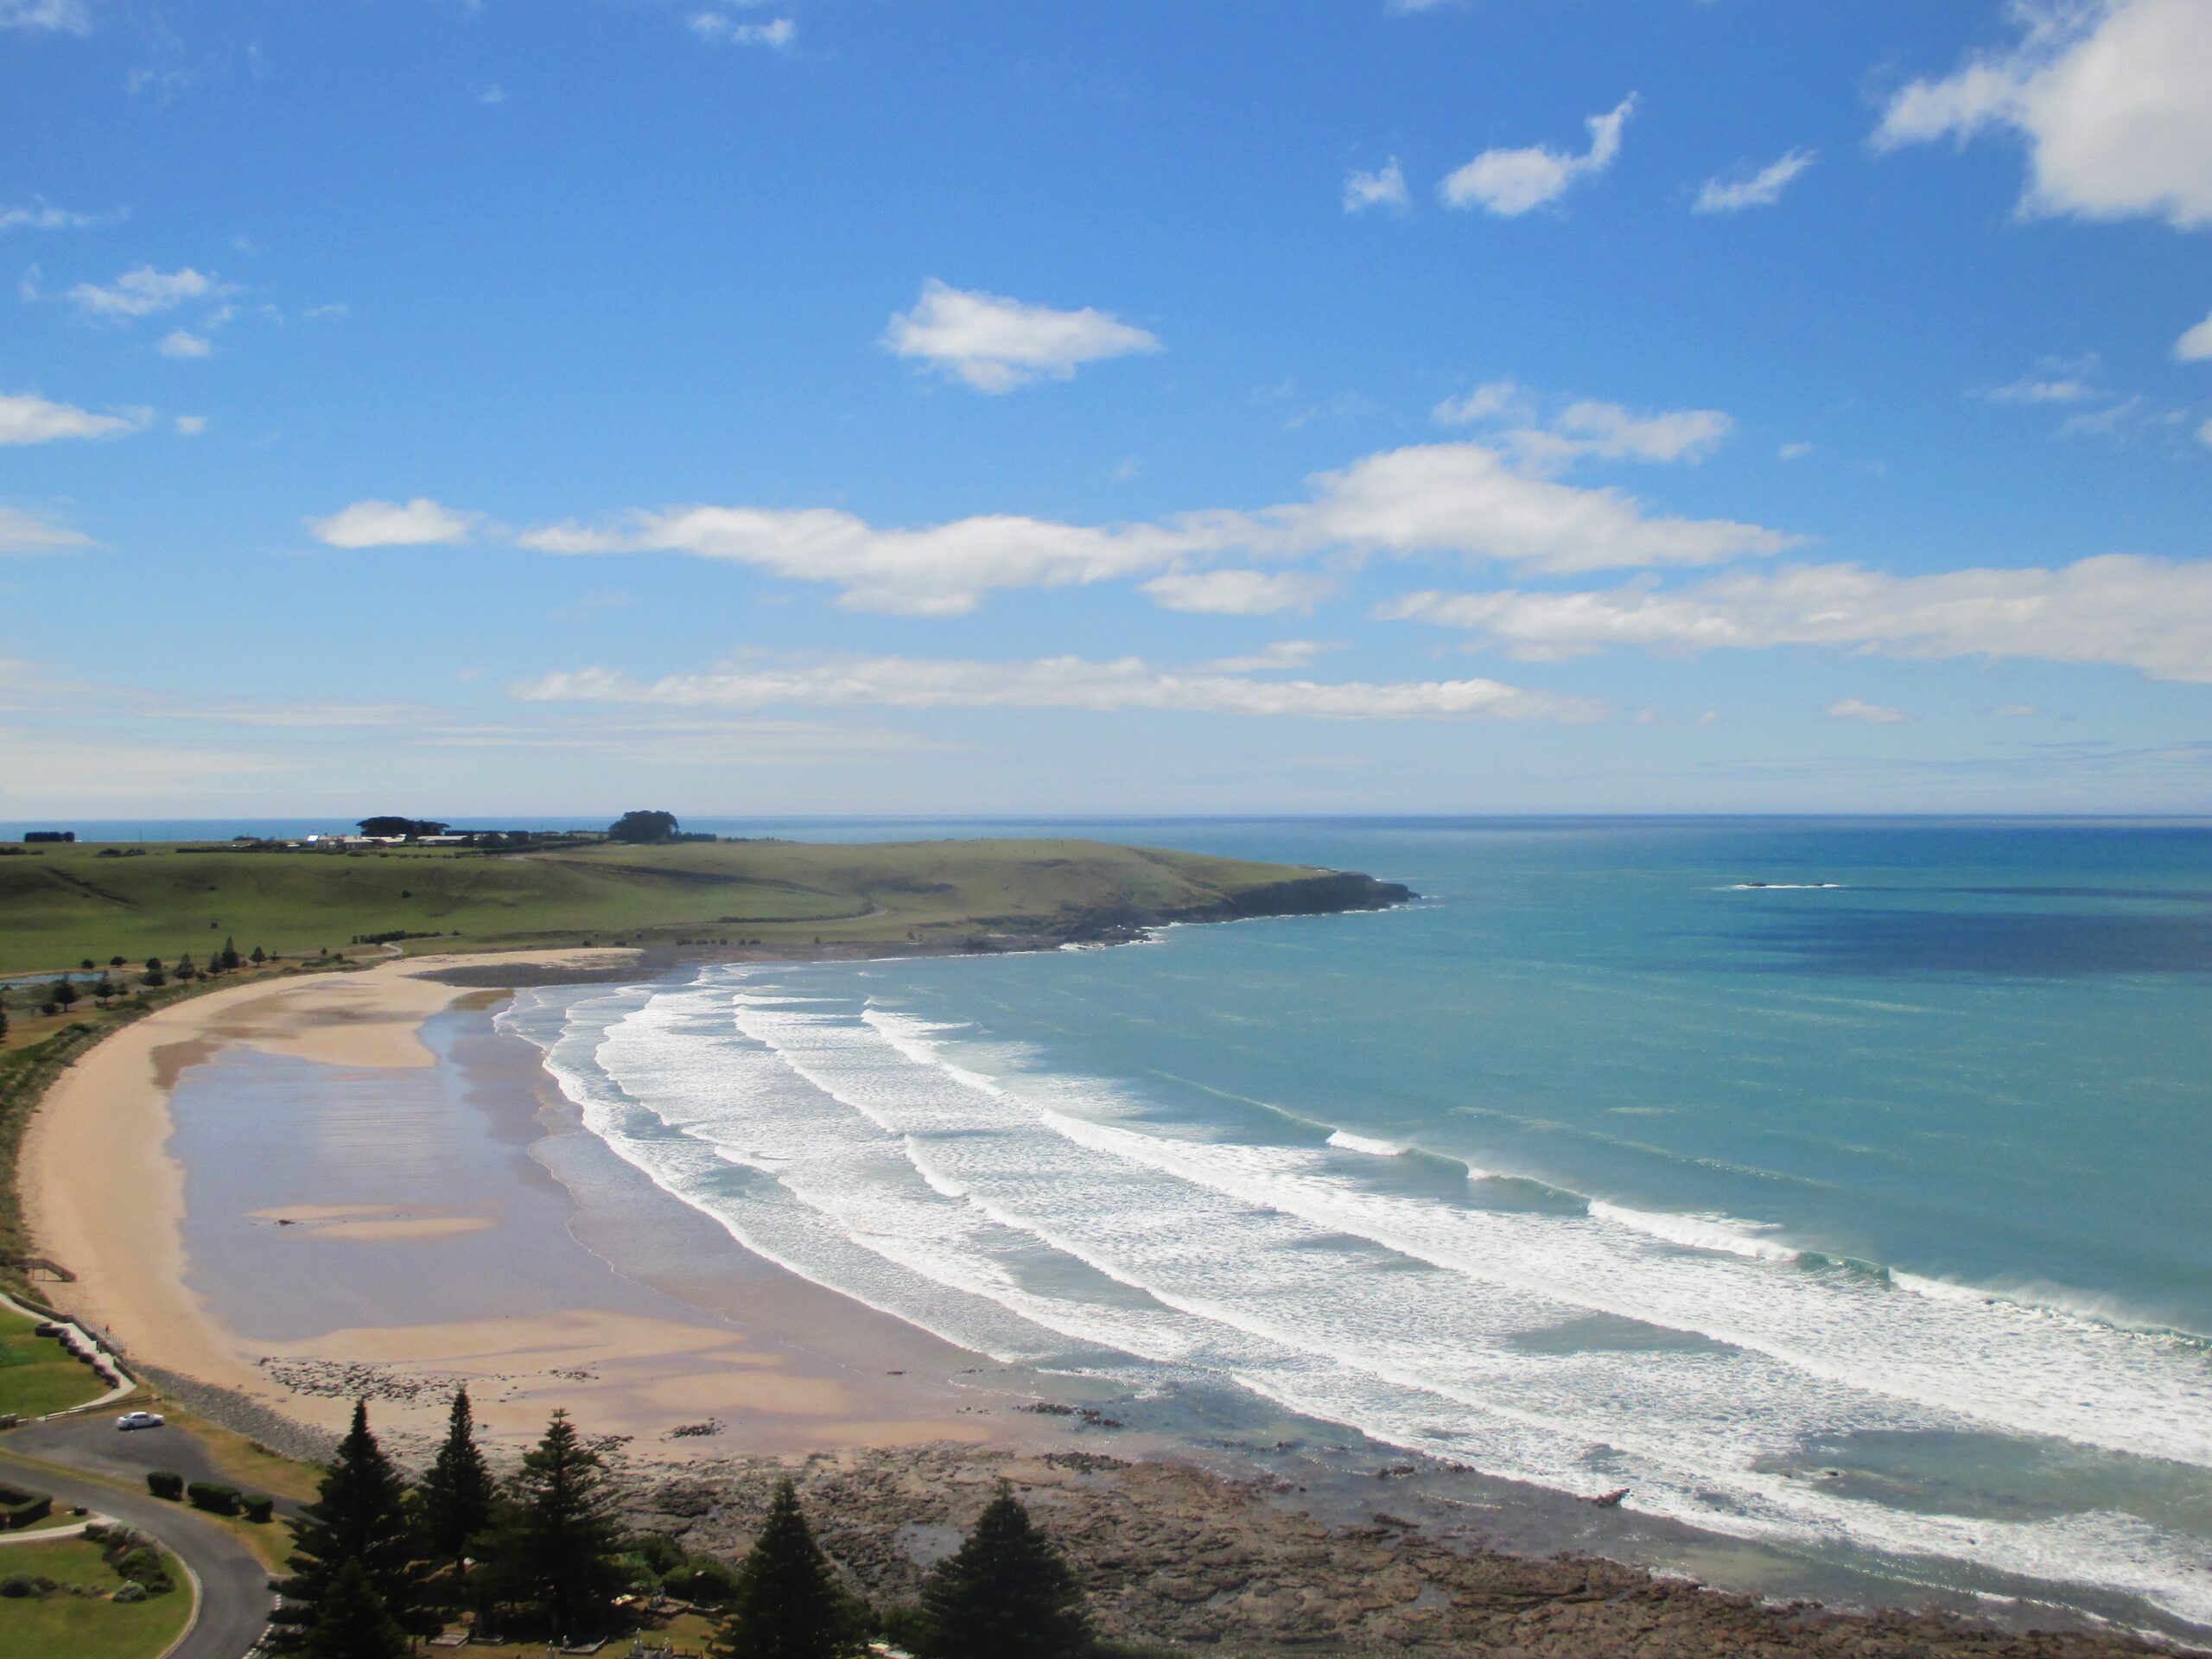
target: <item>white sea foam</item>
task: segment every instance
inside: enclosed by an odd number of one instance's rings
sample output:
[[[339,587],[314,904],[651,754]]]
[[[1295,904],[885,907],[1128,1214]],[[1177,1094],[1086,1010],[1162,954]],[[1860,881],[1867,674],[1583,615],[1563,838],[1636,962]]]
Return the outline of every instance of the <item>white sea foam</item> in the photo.
[[[547,1004],[516,1008],[589,1127],[666,1190],[715,1216],[741,1242],[802,1274],[983,1352],[1044,1363],[1095,1363],[1100,1349],[1176,1374],[1231,1380],[1291,1408],[1510,1477],[1582,1491],[1629,1484],[1633,1506],[1748,1537],[1835,1541],[2135,1592],[2188,1617],[2212,1618],[2212,1594],[2176,1541],[2133,1516],[2098,1511],[2026,1522],[1917,1513],[1776,1472],[1802,1445],[1872,1431],[1975,1431],[2053,1436],[2212,1465],[2212,1374],[2197,1348],[2047,1311],[1803,1265],[1757,1224],[1592,1204],[1586,1215],[1491,1209],[1395,1192],[1327,1149],[1397,1155],[1398,1145],[1333,1131],[1324,1146],[1242,1145],[1168,1132],[1113,1086],[947,1052],[956,1031],[849,998],[792,998],[760,969],[712,973],[694,987],[575,995],[556,1032]],[[1711,1339],[1610,1348],[1522,1343],[1596,1313]]]
[[[1338,1128],[1327,1136],[1327,1144],[1337,1148],[1378,1157],[1395,1158],[1404,1154],[1408,1148],[1402,1144],[1361,1135]]]
[[[1802,1259],[1799,1250],[1760,1236],[1773,1230],[1768,1224],[1722,1216],[1643,1211],[1604,1200],[1592,1200],[1586,1207],[1591,1217],[1688,1248],[1726,1253],[1755,1260],[1794,1262]]]

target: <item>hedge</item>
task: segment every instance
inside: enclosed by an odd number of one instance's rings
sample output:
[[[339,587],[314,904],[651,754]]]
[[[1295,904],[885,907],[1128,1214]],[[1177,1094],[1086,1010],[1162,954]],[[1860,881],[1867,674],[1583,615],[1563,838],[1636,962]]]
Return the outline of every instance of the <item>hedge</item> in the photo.
[[[45,1518],[51,1512],[52,1500],[49,1494],[0,1485],[0,1530],[9,1530],[28,1526]]]
[[[245,1519],[253,1523],[267,1523],[271,1518],[274,1501],[267,1497],[242,1497],[241,1503]]]
[[[155,1471],[147,1472],[146,1482],[150,1495],[157,1498],[175,1501],[183,1497],[185,1482],[182,1476],[173,1472]]]
[[[193,1481],[186,1486],[186,1496],[194,1507],[218,1515],[229,1516],[238,1513],[241,1495],[236,1488],[212,1482]]]

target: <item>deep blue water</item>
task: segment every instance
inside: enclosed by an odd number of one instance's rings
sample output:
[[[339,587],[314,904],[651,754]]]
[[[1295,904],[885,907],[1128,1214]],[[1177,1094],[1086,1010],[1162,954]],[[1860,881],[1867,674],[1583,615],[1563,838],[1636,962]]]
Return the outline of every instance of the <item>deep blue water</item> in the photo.
[[[984,1352],[1121,1381],[1135,1398],[1212,1389],[1492,1473],[1586,1494],[1627,1485],[1640,1510],[1974,1591],[2047,1595],[2116,1614],[2211,1621],[2212,1215],[2202,1191],[2212,1159],[2212,832],[2184,824],[1570,822],[1052,824],[1050,829],[1363,870],[1412,884],[1421,901],[1388,913],[1170,929],[1153,945],[1009,957],[715,969],[653,986],[528,993],[512,1016],[613,1147],[764,1255]],[[840,823],[780,826],[780,834],[855,834]]]

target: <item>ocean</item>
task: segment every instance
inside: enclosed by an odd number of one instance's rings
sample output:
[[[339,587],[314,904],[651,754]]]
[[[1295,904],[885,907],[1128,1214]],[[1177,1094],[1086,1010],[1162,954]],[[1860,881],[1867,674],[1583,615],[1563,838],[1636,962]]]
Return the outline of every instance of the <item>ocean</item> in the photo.
[[[533,988],[504,1013],[609,1149],[756,1254],[993,1359],[1062,1374],[1129,1427],[1244,1448],[1302,1486],[1336,1469],[1371,1508],[1378,1465],[1421,1471],[1390,1492],[1460,1499],[1510,1537],[1495,1489],[1621,1498],[1623,1522],[1729,1541],[1886,1594],[2022,1613],[2056,1608],[2201,1637],[2212,1614],[2212,826],[2179,822],[1575,821],[699,822],[699,829],[828,839],[1065,833],[1366,871],[1414,887],[1419,901],[1388,912],[1166,928],[1144,945],[1027,955],[693,969],[646,984]],[[150,838],[261,827],[144,825]]]
[[[1101,1382],[1131,1422],[1171,1422],[1178,1406],[1305,1425],[1318,1448],[1380,1450],[1585,1497],[1623,1491],[1622,1510],[1955,1595],[2053,1604],[2149,1627],[2212,1624],[2212,830],[2183,823],[1581,821],[1059,824],[1067,832],[1370,871],[1421,893],[1395,912],[1163,929],[1150,944],[1036,955],[696,969],[655,983],[525,991],[506,1014],[608,1147],[754,1252],[982,1354]]]

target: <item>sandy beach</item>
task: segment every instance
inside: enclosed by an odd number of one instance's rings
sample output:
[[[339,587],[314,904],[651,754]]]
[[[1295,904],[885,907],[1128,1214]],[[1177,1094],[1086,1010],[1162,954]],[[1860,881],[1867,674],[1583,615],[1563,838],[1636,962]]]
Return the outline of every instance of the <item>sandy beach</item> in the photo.
[[[972,1391],[945,1382],[974,1357],[735,1252],[712,1228],[679,1245],[646,1238],[641,1256],[677,1266],[664,1287],[620,1275],[586,1243],[596,1224],[537,1162],[513,1154],[456,1170],[453,1135],[410,1120],[407,1103],[441,1057],[423,1039],[426,1020],[502,996],[425,976],[484,958],[418,957],[340,975],[229,987],[160,1010],[98,1045],[55,1084],[26,1138],[22,1188],[41,1249],[78,1275],[54,1298],[111,1337],[124,1354],[321,1429],[340,1427],[354,1397],[366,1393],[399,1445],[435,1431],[454,1382],[467,1381],[493,1440],[520,1443],[563,1406],[595,1433],[625,1437],[638,1455],[679,1458],[696,1446],[764,1452],[983,1439]],[[195,1140],[209,1176],[270,1202],[213,1204],[189,1214],[175,1097],[213,1067],[276,1071],[271,1090],[210,1089],[262,1112]],[[509,1146],[557,1146],[559,1101],[534,1065],[510,1051],[485,1062],[477,1093],[495,1104]],[[327,1153],[334,1135],[356,1137],[336,1150],[348,1189],[335,1200],[276,1170],[278,1147],[305,1132]],[[506,969],[581,971],[627,966],[635,953],[607,950],[526,953],[499,959]],[[310,1125],[302,1103],[327,1090],[340,1105]],[[651,1225],[682,1230],[695,1219],[654,1209]]]

